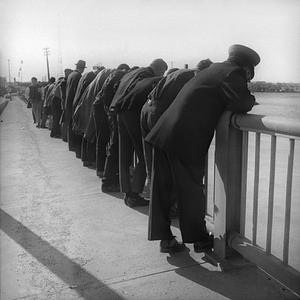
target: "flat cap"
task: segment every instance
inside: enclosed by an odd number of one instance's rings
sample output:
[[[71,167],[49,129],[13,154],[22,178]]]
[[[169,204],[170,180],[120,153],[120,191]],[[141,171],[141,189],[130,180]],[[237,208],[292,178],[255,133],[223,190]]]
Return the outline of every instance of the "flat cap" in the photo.
[[[228,51],[229,55],[229,59],[233,60],[240,65],[245,66],[245,65],[249,66],[255,66],[259,64],[260,60],[260,58],[258,54],[252,49],[243,45],[235,44],[231,46],[230,46]]]

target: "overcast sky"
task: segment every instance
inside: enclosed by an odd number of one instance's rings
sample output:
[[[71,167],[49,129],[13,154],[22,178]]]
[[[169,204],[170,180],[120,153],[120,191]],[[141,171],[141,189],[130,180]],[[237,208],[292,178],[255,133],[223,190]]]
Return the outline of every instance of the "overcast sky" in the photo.
[[[50,47],[49,63],[51,75],[57,77],[64,68],[73,68],[78,59],[86,60],[89,71],[95,63],[101,63],[106,67],[114,67],[123,62],[131,65],[147,66],[154,58],[162,57],[170,66],[183,67],[186,62],[193,68],[200,59],[209,58],[214,61],[226,60],[229,46],[236,43],[247,45],[256,50],[261,55],[261,63],[256,69],[255,80],[295,82],[300,82],[300,0],[294,0],[173,0],[26,0],[0,0],[0,75],[8,77],[8,58],[11,65],[11,76],[19,80],[18,72],[23,59],[23,80],[28,80],[34,75],[40,80],[46,76],[46,63],[42,48]]]

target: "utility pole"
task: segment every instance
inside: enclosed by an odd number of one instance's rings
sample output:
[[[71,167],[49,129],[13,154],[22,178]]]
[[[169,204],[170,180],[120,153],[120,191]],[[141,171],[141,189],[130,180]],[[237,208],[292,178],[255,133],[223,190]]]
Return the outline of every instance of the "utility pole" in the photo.
[[[50,51],[48,47],[44,48],[43,47],[44,53],[45,57],[46,55],[47,70],[48,82],[50,79],[49,64],[48,57],[50,53]]]
[[[10,65],[10,59],[8,59],[8,69],[9,79],[9,83],[11,83],[11,78]]]
[[[20,77],[22,83],[23,68],[23,60],[21,60],[21,64]]]

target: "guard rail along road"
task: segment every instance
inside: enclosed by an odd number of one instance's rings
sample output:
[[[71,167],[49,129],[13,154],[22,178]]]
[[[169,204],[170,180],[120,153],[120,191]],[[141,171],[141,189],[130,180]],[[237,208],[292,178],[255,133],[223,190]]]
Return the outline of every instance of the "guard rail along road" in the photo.
[[[207,195],[207,200],[212,199],[212,211],[214,238],[214,251],[217,257],[225,260],[235,250],[245,258],[252,262],[300,296],[299,249],[299,214],[300,200],[299,193],[293,196],[293,183],[299,192],[299,169],[295,171],[295,159],[299,159],[299,151],[295,153],[295,143],[300,141],[300,120],[280,117],[249,114],[236,114],[228,111],[223,114],[217,128],[215,138],[215,150],[213,155],[214,175],[209,183],[210,177],[206,174],[205,182],[213,188],[206,192],[214,195]],[[291,227],[291,214],[295,210],[297,214],[294,223],[296,228]],[[274,197],[280,198],[275,210]],[[295,239],[291,239],[290,232],[296,232]],[[293,198],[296,208],[291,210]],[[275,183],[278,176],[280,184]]]

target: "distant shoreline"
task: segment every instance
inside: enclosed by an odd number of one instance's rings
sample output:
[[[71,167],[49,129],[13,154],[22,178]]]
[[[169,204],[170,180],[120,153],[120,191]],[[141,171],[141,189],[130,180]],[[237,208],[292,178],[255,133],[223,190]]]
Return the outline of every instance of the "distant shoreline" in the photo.
[[[280,94],[289,93],[300,93],[300,89],[299,91],[258,91],[254,90],[256,91],[251,90],[251,92],[258,93],[276,93]]]
[[[300,91],[300,83],[273,83],[262,81],[255,81],[249,83],[249,88],[251,92],[262,92],[287,93],[285,92],[292,93],[299,93]]]

